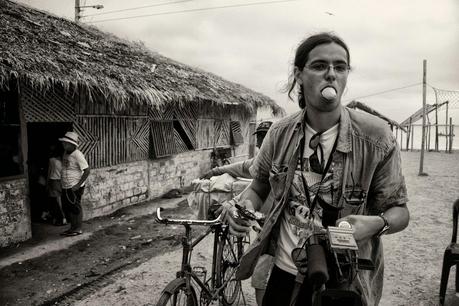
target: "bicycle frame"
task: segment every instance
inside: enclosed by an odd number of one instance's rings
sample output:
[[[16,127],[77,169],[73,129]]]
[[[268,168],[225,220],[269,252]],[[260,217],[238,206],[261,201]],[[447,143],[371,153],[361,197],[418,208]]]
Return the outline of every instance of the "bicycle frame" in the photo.
[[[161,213],[162,208],[157,208],[157,212],[155,218],[157,222],[165,224],[179,224],[185,226],[185,236],[182,237],[182,247],[183,251],[182,256],[181,269],[176,274],[176,278],[180,279],[184,279],[188,293],[190,292],[191,282],[192,278],[201,289],[201,295],[204,295],[209,301],[218,299],[221,292],[228,284],[229,280],[226,281],[217,288],[216,287],[216,256],[219,243],[223,236],[226,239],[223,234],[227,230],[227,225],[221,222],[221,215],[214,220],[191,220],[175,219],[161,218],[160,211]],[[193,271],[191,263],[191,257],[194,247],[212,232],[214,232],[212,267],[210,278],[204,283],[194,271]],[[210,226],[207,230],[193,241],[191,235],[191,225]],[[210,280],[210,286],[206,283]]]

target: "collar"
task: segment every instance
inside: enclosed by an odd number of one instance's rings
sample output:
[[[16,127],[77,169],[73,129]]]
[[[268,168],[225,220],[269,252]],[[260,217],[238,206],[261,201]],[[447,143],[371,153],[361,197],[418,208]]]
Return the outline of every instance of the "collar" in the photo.
[[[352,125],[348,109],[344,106],[340,105],[341,112],[339,126],[338,141],[337,145],[336,150],[345,153],[349,153],[352,149],[351,139],[352,131]],[[296,117],[296,125],[295,129],[299,130],[299,140],[301,140],[304,135],[304,127],[305,121],[304,119],[306,114],[307,108],[305,107],[301,112],[300,116]]]

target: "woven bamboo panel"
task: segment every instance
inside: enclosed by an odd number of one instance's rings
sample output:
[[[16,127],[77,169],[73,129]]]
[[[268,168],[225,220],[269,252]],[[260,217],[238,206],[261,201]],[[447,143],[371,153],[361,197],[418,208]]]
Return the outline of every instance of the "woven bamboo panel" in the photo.
[[[133,132],[130,136],[130,140],[133,144],[132,143],[133,146],[138,148],[138,150],[142,151],[144,156],[148,157],[149,149],[149,135],[150,129],[149,120],[140,120],[136,122],[136,129],[131,130]]]
[[[49,91],[45,94],[39,93],[26,85],[21,86],[21,98],[24,109],[24,115],[27,122],[74,122],[76,119],[76,115],[74,109],[74,103],[71,97],[67,95],[65,95],[63,91],[57,87]]]
[[[177,154],[178,153],[185,152],[189,150],[187,146],[180,135],[177,130],[174,129],[174,140]]]
[[[215,120],[214,124],[215,132],[215,146],[226,146],[230,145],[230,121],[222,120]]]
[[[230,122],[231,134],[231,144],[234,145],[239,145],[244,143],[244,138],[242,134],[241,123],[238,121],[232,121]]]
[[[96,168],[140,160],[148,159],[149,143],[149,120],[145,117],[120,117],[80,116],[77,123],[74,127],[75,131],[80,135],[80,149],[85,154],[90,166]]]
[[[206,119],[221,119],[228,118],[228,117],[230,113],[230,108],[225,106],[220,105],[216,105],[209,102],[201,102],[198,109],[199,111],[199,118]]]
[[[148,116],[150,120],[162,120],[162,111],[156,108],[150,108],[148,111]]]
[[[154,157],[160,157],[169,156],[177,153],[176,144],[174,140],[174,131],[173,124],[172,120],[170,121],[151,121],[151,130],[153,153]]]
[[[187,105],[183,107],[177,107],[175,108],[174,117],[175,119],[190,120],[197,120],[198,118],[199,108],[197,104],[192,104],[194,105]]]
[[[172,104],[168,104],[164,107],[162,115],[162,119],[166,120],[169,119],[174,119],[175,109],[176,109],[174,105]]]
[[[198,122],[198,127],[196,136],[197,146],[200,149],[214,148],[214,138],[215,136],[214,131],[215,133],[214,126],[214,120],[212,119],[199,119]]]
[[[177,120],[181,126],[187,137],[192,146],[193,149],[197,148],[197,135],[198,121],[196,120]]]

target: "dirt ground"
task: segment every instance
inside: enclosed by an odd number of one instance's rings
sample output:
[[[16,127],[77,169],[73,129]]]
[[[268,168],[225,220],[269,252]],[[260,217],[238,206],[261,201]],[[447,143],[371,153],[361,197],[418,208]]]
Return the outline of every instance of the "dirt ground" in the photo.
[[[53,252],[37,258],[8,266],[0,270],[0,305],[126,305],[155,305],[161,291],[168,282],[173,279],[181,261],[180,237],[184,227],[155,224],[151,215],[140,217],[129,216],[121,211],[110,218],[111,224],[66,250]],[[420,152],[402,152],[403,167],[408,189],[411,218],[409,227],[402,232],[384,237],[385,277],[383,296],[380,306],[416,306],[438,305],[438,295],[443,253],[451,238],[452,226],[452,202],[459,197],[459,154],[425,153],[424,171],[429,176],[418,176]],[[213,241],[208,237],[195,248],[192,262],[209,268]],[[255,305],[254,296],[248,280],[243,285],[243,295],[237,305]],[[452,268],[448,287],[446,305],[459,305],[459,298],[453,293],[455,268]],[[178,208],[166,211],[167,215],[182,218],[191,217],[194,213],[182,203]]]

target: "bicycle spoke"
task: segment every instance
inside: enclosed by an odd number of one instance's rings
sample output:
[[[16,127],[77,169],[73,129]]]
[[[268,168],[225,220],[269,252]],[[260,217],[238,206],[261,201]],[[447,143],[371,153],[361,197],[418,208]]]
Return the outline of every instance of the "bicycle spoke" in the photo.
[[[241,290],[241,285],[240,281],[237,281],[235,277],[236,272],[242,252],[243,245],[240,239],[234,236],[230,236],[225,233],[222,237],[221,242],[219,256],[219,282],[218,284],[222,289],[221,293],[223,305],[232,305],[237,299]]]

